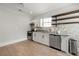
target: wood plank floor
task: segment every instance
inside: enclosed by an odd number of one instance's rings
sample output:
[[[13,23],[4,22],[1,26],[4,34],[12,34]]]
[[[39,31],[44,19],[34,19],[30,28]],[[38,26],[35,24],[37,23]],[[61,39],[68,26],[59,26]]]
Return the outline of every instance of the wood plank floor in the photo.
[[[27,41],[24,41],[17,43],[9,45],[2,47],[0,47],[0,56],[63,56],[67,55],[63,52],[56,50],[44,45],[37,43],[33,41],[25,40]]]

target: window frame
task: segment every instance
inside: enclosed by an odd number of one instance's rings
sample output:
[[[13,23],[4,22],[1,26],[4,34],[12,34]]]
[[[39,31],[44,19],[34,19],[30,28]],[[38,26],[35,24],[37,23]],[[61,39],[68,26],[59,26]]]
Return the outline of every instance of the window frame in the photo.
[[[40,19],[40,27],[51,27],[52,25],[52,21],[52,17],[48,17],[49,18],[44,18]],[[46,19],[50,19],[51,18],[51,20],[48,22],[43,21]],[[51,25],[49,26],[45,26],[46,23],[50,23]]]

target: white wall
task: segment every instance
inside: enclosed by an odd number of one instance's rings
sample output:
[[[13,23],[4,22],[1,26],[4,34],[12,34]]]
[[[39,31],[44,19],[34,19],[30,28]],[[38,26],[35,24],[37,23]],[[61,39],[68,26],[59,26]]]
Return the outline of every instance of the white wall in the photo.
[[[17,40],[26,38],[27,40],[27,33],[26,33],[29,29],[29,25],[31,17],[25,13],[19,12],[18,9],[14,9],[10,8],[7,6],[0,5],[0,43],[4,42],[13,41],[17,41]],[[8,5],[11,7],[13,6]]]

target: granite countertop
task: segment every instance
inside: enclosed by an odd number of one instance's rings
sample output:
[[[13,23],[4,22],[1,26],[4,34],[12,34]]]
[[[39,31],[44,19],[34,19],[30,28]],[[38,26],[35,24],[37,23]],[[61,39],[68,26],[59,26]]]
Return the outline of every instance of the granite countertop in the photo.
[[[48,33],[50,35],[61,36],[70,36],[67,34],[56,34],[53,32],[46,31],[42,30],[44,31],[34,31],[37,32]]]

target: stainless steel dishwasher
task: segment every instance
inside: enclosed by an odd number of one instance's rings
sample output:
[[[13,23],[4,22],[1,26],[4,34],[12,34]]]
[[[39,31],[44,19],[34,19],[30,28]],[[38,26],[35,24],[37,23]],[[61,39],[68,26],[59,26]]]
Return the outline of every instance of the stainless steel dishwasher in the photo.
[[[49,40],[50,47],[57,48],[55,49],[61,50],[61,35],[57,35],[51,34],[50,33]]]

